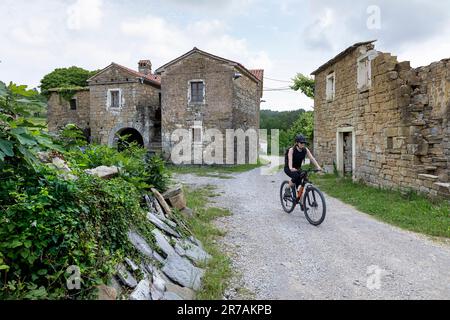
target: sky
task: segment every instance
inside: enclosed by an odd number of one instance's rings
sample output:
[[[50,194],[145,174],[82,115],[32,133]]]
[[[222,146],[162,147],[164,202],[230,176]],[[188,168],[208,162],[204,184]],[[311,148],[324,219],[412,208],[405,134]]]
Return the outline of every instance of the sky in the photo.
[[[261,108],[282,111],[303,108],[311,111],[314,102],[299,92],[284,89],[289,87],[292,78],[298,73],[309,74],[321,65],[355,42],[377,39],[376,50],[389,52],[398,57],[399,61],[410,60],[413,67],[423,66],[450,56],[450,1],[442,0],[362,0],[358,1],[338,0],[172,0],[159,1],[147,0],[0,0],[0,81],[25,84],[32,88],[38,86],[42,77],[56,68],[78,66],[90,70],[101,69],[114,62],[136,69],[138,60],[151,59],[154,70],[195,47],[219,56],[240,62],[248,68],[261,68],[265,70],[264,86],[265,90]]]

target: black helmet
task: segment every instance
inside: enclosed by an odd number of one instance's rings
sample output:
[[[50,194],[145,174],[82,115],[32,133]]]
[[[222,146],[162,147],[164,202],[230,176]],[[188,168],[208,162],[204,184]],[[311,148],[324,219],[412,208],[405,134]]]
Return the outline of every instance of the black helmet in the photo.
[[[296,136],[295,141],[297,143],[303,143],[307,144],[307,141],[303,135],[300,134]]]

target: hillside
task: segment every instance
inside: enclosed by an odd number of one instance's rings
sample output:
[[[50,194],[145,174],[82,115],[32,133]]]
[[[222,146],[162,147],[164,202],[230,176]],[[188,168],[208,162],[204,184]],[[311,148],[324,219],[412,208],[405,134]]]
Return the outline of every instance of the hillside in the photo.
[[[260,117],[260,128],[269,130],[274,129],[281,129],[285,130],[289,129],[292,125],[299,117],[305,110],[300,109],[293,111],[283,111],[283,112],[268,110],[261,110]]]

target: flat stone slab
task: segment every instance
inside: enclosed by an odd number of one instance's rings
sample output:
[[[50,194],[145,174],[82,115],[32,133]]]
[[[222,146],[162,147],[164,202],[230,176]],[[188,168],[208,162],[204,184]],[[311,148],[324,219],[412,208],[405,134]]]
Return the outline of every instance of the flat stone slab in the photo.
[[[450,183],[446,183],[438,182],[437,183],[433,183],[438,186],[440,186],[438,187],[449,188],[450,190]]]
[[[129,258],[125,258],[125,261],[129,267],[130,267],[133,272],[137,271],[140,268]]]
[[[434,175],[426,174],[419,174],[418,177],[424,179],[434,181],[438,180],[439,177]]]
[[[196,267],[188,260],[179,256],[178,254],[168,256],[166,263],[162,270],[169,278],[184,287],[190,288],[196,291],[200,289],[201,285],[201,280],[204,274],[204,270]]]
[[[91,175],[95,175],[103,179],[108,179],[116,176],[119,174],[119,170],[118,168],[114,166],[110,167],[105,166],[101,166],[94,169],[85,170],[86,173]]]
[[[104,301],[112,300],[116,300],[117,298],[117,291],[114,287],[110,287],[105,285],[101,285],[97,287],[98,291],[98,295],[97,300]]]
[[[166,293],[173,293],[175,294],[184,300],[194,300],[195,298],[195,292],[191,289],[179,286],[170,282],[166,284]]]
[[[119,264],[117,268],[117,276],[124,285],[133,289],[134,288],[138,285],[137,281],[136,280],[126,268],[123,264]]]
[[[155,228],[152,232],[152,233],[155,237],[156,242],[158,246],[166,255],[167,256],[171,255],[176,254],[176,251],[175,250],[169,242],[169,240],[164,236],[160,230],[156,229]]]
[[[138,301],[145,300],[152,300],[152,299],[150,291],[150,285],[151,287],[150,281],[146,280],[141,280],[135,289],[130,295],[129,299],[132,300],[140,300]]]
[[[162,300],[169,300],[173,301],[180,300],[185,300],[176,294],[177,293],[171,292],[165,292]]]
[[[169,206],[162,195],[159,192],[159,191],[153,188],[151,190],[154,195],[163,209],[166,215],[170,217],[172,213],[172,212]]]
[[[177,241],[177,242],[175,246],[175,250],[180,256],[184,256],[188,258],[197,264],[200,263],[208,262],[211,258],[211,256],[200,247],[196,245],[195,245],[190,241],[185,240]]]
[[[149,212],[147,215],[148,220],[152,223],[158,228],[163,231],[164,231],[169,234],[178,238],[180,238],[181,237],[178,232],[177,232],[170,227],[155,215]]]
[[[150,246],[148,244],[145,239],[142,238],[138,233],[131,231],[128,234],[128,238],[129,240],[138,251],[144,255],[150,258],[154,258],[154,252]]]

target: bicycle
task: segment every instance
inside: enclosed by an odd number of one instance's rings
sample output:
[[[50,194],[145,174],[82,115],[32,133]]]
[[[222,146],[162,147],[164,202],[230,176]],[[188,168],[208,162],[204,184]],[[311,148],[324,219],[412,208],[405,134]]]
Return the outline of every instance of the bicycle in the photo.
[[[280,193],[280,198],[283,209],[286,213],[292,213],[299,203],[300,207],[309,223],[315,226],[319,226],[325,220],[326,212],[326,204],[324,195],[318,188],[313,185],[309,179],[309,174],[312,172],[320,172],[320,170],[309,169],[305,171],[305,175],[301,185],[296,188],[295,195],[292,187],[288,187],[291,191],[289,196],[285,196],[285,188],[289,185],[289,181],[285,181],[281,184]]]

